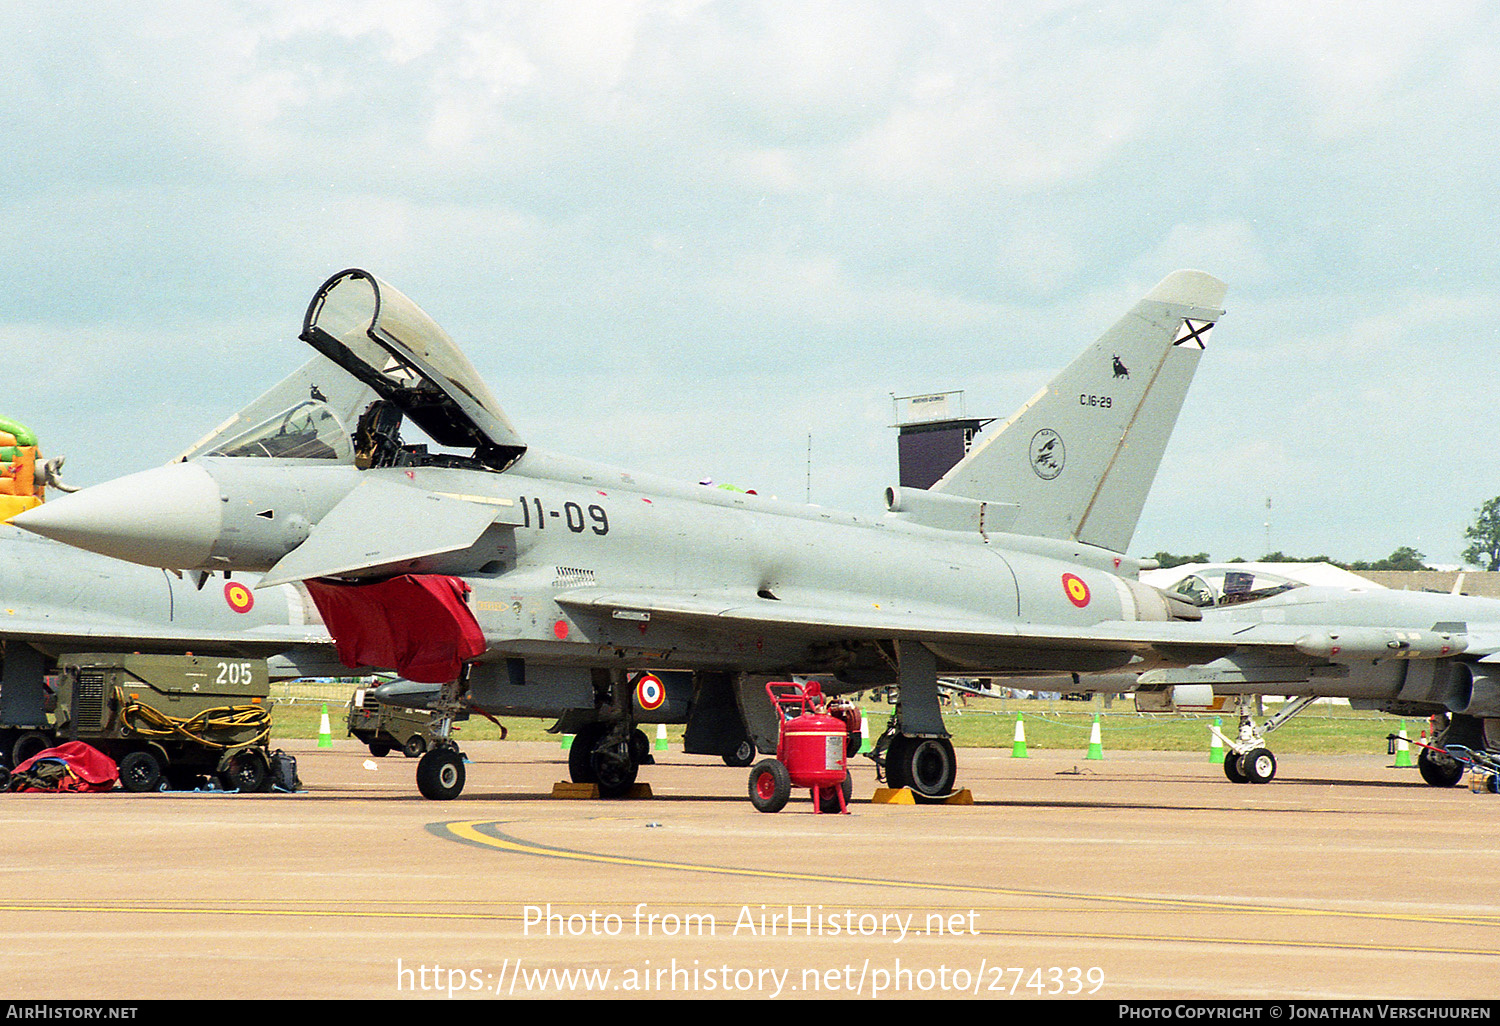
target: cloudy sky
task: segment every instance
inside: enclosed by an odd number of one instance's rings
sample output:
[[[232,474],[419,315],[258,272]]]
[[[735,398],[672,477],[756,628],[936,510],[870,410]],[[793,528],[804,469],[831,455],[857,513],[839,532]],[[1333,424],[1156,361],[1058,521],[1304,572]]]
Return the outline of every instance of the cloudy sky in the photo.
[[[896,471],[891,395],[964,388],[969,414],[1007,416],[1168,271],[1196,266],[1228,281],[1227,314],[1212,339],[1131,549],[1255,557],[1270,549],[1370,560],[1410,544],[1436,562],[1457,563],[1475,507],[1500,491],[1500,377],[1495,312],[1500,303],[1500,8],[1482,3],[1148,2],[701,2],[697,0],[83,3],[18,1],[0,6],[0,322],[9,381],[0,413],[28,424],[80,485],[164,462],[307,357],[296,336],[307,300],[326,276],[351,265],[373,270],[417,301],[464,346],[525,437],[538,447],[691,479],[710,477],[800,501],[810,484],[813,502],[873,513]]]

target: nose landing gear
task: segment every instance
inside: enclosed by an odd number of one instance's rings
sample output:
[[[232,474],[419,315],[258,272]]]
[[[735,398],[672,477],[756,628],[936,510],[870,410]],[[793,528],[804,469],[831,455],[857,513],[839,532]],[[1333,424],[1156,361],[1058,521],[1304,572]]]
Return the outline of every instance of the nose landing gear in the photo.
[[[1277,768],[1275,756],[1264,744],[1265,735],[1287,722],[1314,702],[1314,697],[1306,696],[1295,699],[1260,727],[1255,723],[1254,696],[1242,695],[1237,700],[1239,723],[1237,737],[1229,738],[1213,728],[1226,749],[1223,765],[1226,778],[1234,783],[1265,784],[1274,779]]]
[[[469,665],[465,664],[458,678],[444,685],[434,705],[435,710],[433,732],[438,740],[417,760],[416,781],[420,793],[429,800],[445,801],[457,798],[462,792],[466,779],[464,757],[457,744],[451,737],[451,730],[455,717],[463,708],[462,699],[468,688]]]

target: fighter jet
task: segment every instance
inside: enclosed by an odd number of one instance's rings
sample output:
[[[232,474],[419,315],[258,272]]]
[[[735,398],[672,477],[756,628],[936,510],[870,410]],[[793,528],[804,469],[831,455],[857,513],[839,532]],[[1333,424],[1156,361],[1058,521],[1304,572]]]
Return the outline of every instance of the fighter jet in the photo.
[[[16,517],[16,526],[120,559],[190,571],[264,572],[260,589],[304,583],[347,662],[396,670],[406,679],[444,684],[443,710],[467,701],[494,714],[535,715],[570,709],[585,712],[569,770],[609,795],[623,794],[636,779],[633,726],[665,699],[660,691],[631,684],[633,670],[691,670],[701,743],[730,749],[744,739],[743,697],[770,676],[819,675],[830,692],[899,684],[899,701],[883,764],[888,781],[930,799],[948,795],[956,783],[956,758],[939,709],[938,676],[1105,670],[1171,654],[1181,663],[1226,638],[1179,632],[1200,610],[1136,581],[1142,562],[1124,554],[1226,287],[1202,271],[1173,272],[930,490],[889,487],[884,516],[859,515],[678,482],[542,452],[523,439],[467,357],[416,304],[376,276],[357,268],[332,276],[311,299],[300,335],[324,360],[282,383],[172,464],[83,490]],[[465,783],[462,755],[450,740],[429,750],[417,766],[418,789],[430,799],[453,799]],[[355,419],[325,399],[353,386],[379,394]],[[409,424],[429,441],[411,444],[399,434]]]
[[[1442,751],[1449,743],[1473,750],[1500,750],[1500,599],[1389,589],[1333,568],[1232,564],[1197,564],[1142,573],[1142,579],[1201,609],[1204,625],[1231,632],[1269,623],[1307,630],[1307,643],[1290,653],[1240,651],[1184,668],[1149,669],[1136,681],[1137,700],[1159,708],[1202,707],[1217,695],[1237,698],[1239,731],[1226,739],[1225,774],[1232,782],[1264,783],[1275,777],[1276,761],[1263,739],[1320,697],[1346,698],[1352,706],[1404,716],[1437,717],[1431,746],[1419,750],[1417,764],[1424,781],[1435,786],[1453,786],[1461,780],[1465,765]],[[1269,694],[1292,697],[1292,701],[1266,723],[1256,723],[1253,698]],[[1431,658],[1411,660],[1415,649],[1425,649]]]

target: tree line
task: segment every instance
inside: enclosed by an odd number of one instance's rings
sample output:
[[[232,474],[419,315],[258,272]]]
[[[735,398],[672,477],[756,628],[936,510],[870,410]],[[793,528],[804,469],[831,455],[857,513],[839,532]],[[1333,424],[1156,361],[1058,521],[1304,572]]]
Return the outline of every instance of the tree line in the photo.
[[[1470,543],[1461,555],[1467,565],[1490,571],[1500,570],[1500,495],[1483,503],[1476,511],[1475,521],[1464,531],[1464,537]],[[1410,546],[1400,546],[1383,560],[1344,562],[1327,555],[1296,556],[1277,551],[1262,556],[1257,562],[1327,563],[1352,571],[1417,571],[1434,569],[1424,563],[1425,555]],[[1163,569],[1190,563],[1213,562],[1208,553],[1176,554],[1162,551],[1154,554],[1154,558]],[[1246,562],[1243,558],[1237,557],[1227,562]]]

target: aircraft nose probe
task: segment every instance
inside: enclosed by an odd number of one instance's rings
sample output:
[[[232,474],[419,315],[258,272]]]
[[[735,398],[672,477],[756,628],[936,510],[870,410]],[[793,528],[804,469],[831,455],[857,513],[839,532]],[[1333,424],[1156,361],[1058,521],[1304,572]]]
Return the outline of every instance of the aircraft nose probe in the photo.
[[[200,465],[176,462],[66,494],[11,519],[13,525],[45,537],[108,556],[150,566],[190,569],[206,565],[223,528],[219,485]]]

